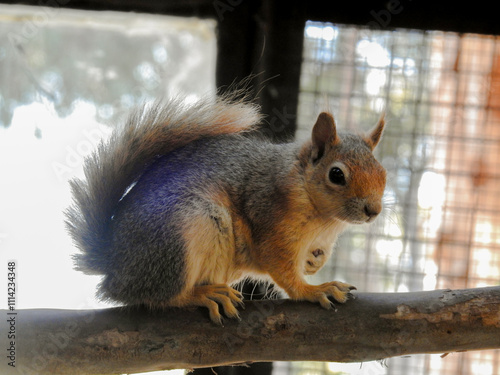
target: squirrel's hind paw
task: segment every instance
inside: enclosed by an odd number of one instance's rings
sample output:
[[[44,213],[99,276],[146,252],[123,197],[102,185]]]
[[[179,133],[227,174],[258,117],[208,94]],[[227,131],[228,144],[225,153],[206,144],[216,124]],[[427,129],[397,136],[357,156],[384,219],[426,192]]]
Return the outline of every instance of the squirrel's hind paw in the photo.
[[[222,326],[222,316],[219,310],[219,304],[221,305],[225,315],[230,318],[240,319],[236,306],[244,307],[241,293],[225,284],[216,284],[212,285],[195,286],[193,294],[189,303],[191,305],[207,307],[209,311],[210,319],[215,323]]]

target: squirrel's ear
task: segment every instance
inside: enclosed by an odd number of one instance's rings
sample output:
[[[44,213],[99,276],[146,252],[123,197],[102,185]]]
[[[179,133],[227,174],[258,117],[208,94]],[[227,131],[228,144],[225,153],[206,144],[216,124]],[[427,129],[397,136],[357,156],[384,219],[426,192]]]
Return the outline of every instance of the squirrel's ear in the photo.
[[[313,160],[317,160],[321,158],[324,154],[327,146],[332,146],[339,142],[338,140],[335,122],[332,115],[323,111],[318,117],[313,129],[312,134],[312,154]]]
[[[385,125],[385,114],[382,114],[377,124],[372,130],[366,138],[365,140],[370,148],[374,150],[381,138]]]

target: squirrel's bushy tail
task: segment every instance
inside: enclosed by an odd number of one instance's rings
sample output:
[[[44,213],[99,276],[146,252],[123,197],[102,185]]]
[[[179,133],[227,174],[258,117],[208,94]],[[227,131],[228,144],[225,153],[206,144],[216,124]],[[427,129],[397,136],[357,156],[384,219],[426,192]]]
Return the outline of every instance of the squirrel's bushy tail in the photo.
[[[106,254],[109,248],[109,225],[119,202],[129,187],[134,183],[144,170],[157,156],[166,154],[189,143],[201,138],[252,130],[261,119],[257,106],[241,101],[235,102],[225,98],[204,100],[188,106],[180,99],[172,100],[166,103],[156,103],[149,108],[145,107],[131,115],[124,126],[115,130],[107,142],[101,142],[96,151],[84,163],[85,180],[75,179],[70,182],[73,195],[73,203],[66,213],[66,225],[76,245],[82,252],[75,256],[77,270],[90,274],[98,274],[103,272],[108,258]]]

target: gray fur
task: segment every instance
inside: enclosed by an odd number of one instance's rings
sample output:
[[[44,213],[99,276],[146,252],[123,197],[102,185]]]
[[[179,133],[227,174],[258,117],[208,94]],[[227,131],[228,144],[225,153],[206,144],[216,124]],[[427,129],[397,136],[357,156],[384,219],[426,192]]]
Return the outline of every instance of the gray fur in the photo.
[[[116,132],[108,143],[100,145],[98,151],[85,163],[86,181],[75,180],[71,184],[76,202],[67,212],[69,230],[81,252],[75,257],[77,268],[87,273],[105,275],[98,289],[101,299],[118,301],[128,305],[145,304],[152,306],[162,306],[182,291],[186,277],[186,248],[181,227],[188,213],[194,209],[204,211],[221,233],[228,230],[214,204],[207,200],[207,191],[222,191],[228,196],[238,216],[244,218],[254,239],[262,239],[280,222],[283,211],[278,209],[288,205],[290,182],[306,185],[304,168],[313,164],[312,146],[303,146],[297,143],[275,144],[263,139],[242,134],[260,120],[254,107],[241,104],[233,105],[220,101],[216,108],[204,104],[184,111],[178,109],[179,102],[133,115],[124,129]],[[367,163],[367,169],[373,168],[374,161],[370,148],[361,137],[348,134],[339,134],[342,141],[336,151],[350,161]],[[241,132],[222,128],[221,120],[230,126],[241,121]],[[236,243],[236,252],[250,254],[246,243]],[[299,155],[305,151],[307,160],[299,160]],[[324,183],[321,177],[316,184]]]

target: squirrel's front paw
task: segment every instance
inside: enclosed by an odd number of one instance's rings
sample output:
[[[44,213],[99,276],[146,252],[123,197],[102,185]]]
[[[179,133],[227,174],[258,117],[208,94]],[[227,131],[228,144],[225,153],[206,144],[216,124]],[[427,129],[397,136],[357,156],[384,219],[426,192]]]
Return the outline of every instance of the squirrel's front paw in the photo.
[[[308,254],[306,261],[304,272],[305,275],[310,275],[315,274],[318,270],[322,268],[326,261],[327,257],[323,249],[317,248],[318,249],[311,250]]]
[[[341,303],[345,303],[348,299],[352,298],[352,294],[349,292],[356,289],[356,287],[346,283],[336,281],[332,281],[319,285],[309,285],[302,297],[306,300],[313,302],[318,302],[326,309],[330,309],[334,306],[328,297],[333,297],[334,300]]]

